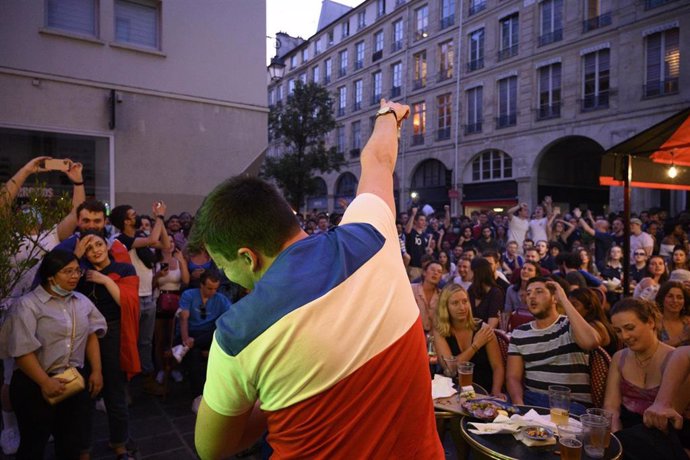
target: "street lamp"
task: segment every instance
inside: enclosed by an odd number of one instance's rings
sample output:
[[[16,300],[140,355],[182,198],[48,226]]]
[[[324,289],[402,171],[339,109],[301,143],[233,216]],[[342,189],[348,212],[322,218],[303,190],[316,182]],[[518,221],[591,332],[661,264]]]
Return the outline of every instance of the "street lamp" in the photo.
[[[282,44],[280,39],[276,38],[275,48],[276,50],[276,55],[272,58],[270,63],[268,67],[269,74],[272,81],[278,81],[282,79],[284,75],[285,67],[286,67],[283,60],[279,55],[279,49]]]

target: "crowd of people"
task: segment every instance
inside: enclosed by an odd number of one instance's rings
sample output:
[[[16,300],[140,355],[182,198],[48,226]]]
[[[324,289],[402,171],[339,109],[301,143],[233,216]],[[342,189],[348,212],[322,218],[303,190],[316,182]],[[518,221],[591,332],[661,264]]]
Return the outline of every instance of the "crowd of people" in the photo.
[[[625,299],[621,290],[624,219],[617,215],[597,215],[577,208],[564,213],[547,197],[531,212],[524,202],[504,212],[480,211],[467,216],[452,216],[448,205],[439,213],[415,205],[397,216],[398,244],[428,344],[440,356],[437,371],[452,374],[451,361],[473,362],[475,381],[497,397],[521,404],[548,406],[548,385],[555,383],[571,388],[571,413],[580,414],[593,405],[588,353],[600,347],[612,357],[603,406],[614,414],[613,431],[632,429],[644,422],[664,429],[663,420],[675,422],[676,435],[685,449],[690,448],[690,392],[660,389],[670,380],[687,389],[690,379],[685,375],[667,377],[673,360],[690,344],[690,269],[688,233],[690,214],[682,213],[674,218],[658,208],[644,211],[630,220],[631,279],[636,292]],[[171,378],[189,381],[195,395],[201,395],[206,378],[205,359],[211,346],[217,320],[251,290],[227,279],[205,247],[188,240],[195,220],[191,214],[167,215],[167,204],[157,200],[147,214],[140,214],[130,205],[118,205],[108,214],[103,202],[85,199],[81,164],[70,162],[65,173],[74,186],[72,211],[58,224],[26,241],[41,248],[34,268],[21,275],[0,333],[0,354],[5,358],[2,400],[3,428],[0,442],[5,453],[28,459],[41,458],[51,435],[54,439],[57,458],[89,459],[92,409],[101,406],[107,413],[111,447],[118,460],[132,458],[129,429],[128,383],[140,373],[146,393],[161,396],[171,367],[170,349],[177,344],[183,347],[182,365],[171,372]],[[307,236],[333,233],[343,216],[315,212],[298,216],[299,231]],[[30,161],[4,186],[1,206],[13,206],[19,190],[29,175],[45,171],[45,156]],[[57,376],[75,368],[85,387],[75,393],[71,382]],[[507,360],[503,358],[497,342],[496,329],[510,336]],[[196,411],[202,396],[193,403]]]

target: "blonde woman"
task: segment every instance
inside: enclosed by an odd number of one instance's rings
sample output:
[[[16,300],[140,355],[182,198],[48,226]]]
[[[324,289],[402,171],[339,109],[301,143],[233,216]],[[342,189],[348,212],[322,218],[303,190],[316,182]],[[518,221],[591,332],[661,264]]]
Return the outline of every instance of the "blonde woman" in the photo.
[[[506,398],[502,391],[505,374],[505,370],[501,357],[499,348],[492,328],[487,324],[474,319],[468,294],[466,290],[457,284],[451,283],[442,290],[437,308],[434,335],[434,343],[437,354],[442,357],[455,356],[458,362],[474,362],[474,368],[473,381],[489,391],[494,395],[501,398]],[[450,371],[444,359],[439,360],[445,371]]]

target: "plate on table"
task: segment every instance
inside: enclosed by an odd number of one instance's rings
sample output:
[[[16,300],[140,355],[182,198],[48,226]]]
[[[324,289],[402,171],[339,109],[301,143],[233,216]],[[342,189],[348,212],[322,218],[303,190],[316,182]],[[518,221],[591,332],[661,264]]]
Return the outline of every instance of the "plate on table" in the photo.
[[[537,441],[545,441],[553,437],[554,435],[553,431],[548,428],[542,426],[536,425],[531,425],[529,426],[525,426],[522,430],[523,436],[529,439]]]
[[[475,418],[485,421],[493,421],[499,413],[499,411],[504,411],[508,417],[519,412],[518,408],[502,400],[494,398],[483,398],[479,399],[473,399],[462,402],[462,407],[466,413]]]

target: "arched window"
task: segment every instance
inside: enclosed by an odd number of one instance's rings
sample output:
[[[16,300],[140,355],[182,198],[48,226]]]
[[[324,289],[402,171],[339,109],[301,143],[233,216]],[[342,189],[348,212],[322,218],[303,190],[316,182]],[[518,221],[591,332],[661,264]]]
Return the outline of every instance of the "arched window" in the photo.
[[[327,185],[323,178],[317,177],[315,178],[314,179],[314,190],[312,196],[324,196],[328,194],[327,189]]]
[[[432,187],[446,186],[447,178],[447,169],[443,163],[434,159],[429,159],[421,163],[417,168],[412,179],[412,189],[418,189]]]
[[[341,175],[338,179],[336,185],[336,195],[340,197],[349,196],[354,197],[356,193],[356,189],[358,184],[358,180],[352,173],[346,172]]]
[[[512,178],[512,158],[503,151],[492,149],[483,152],[476,156],[472,162],[472,181],[498,180]]]

